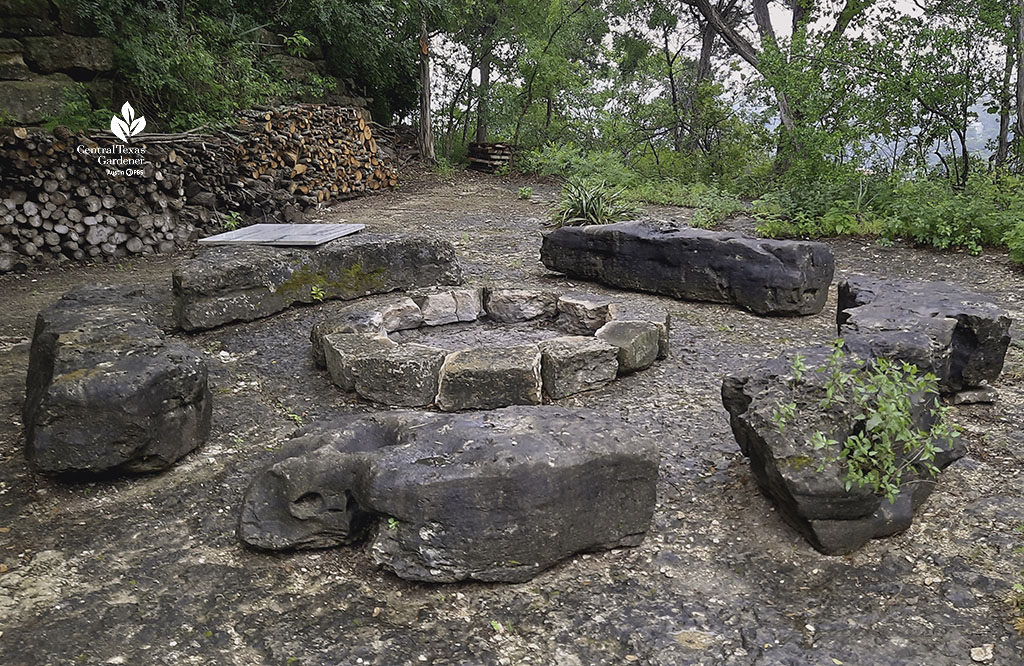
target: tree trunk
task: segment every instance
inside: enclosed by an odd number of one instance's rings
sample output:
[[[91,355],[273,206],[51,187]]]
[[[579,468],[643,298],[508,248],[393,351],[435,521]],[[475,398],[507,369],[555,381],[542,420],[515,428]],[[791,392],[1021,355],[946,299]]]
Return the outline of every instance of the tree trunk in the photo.
[[[545,129],[550,128],[552,122],[554,107],[554,103],[553,96],[549,94],[546,101],[547,101]]]
[[[1017,167],[1019,171],[1024,171],[1024,0],[1019,0],[1017,20],[1018,21],[1016,39],[1016,65],[1017,69],[1016,92],[1016,117],[1015,140]]]
[[[666,72],[669,84],[671,96],[671,105],[673,112],[673,125],[672,129],[673,143],[674,150],[678,152],[682,149],[680,102],[674,69],[675,57],[671,50],[669,40],[669,31],[663,28],[663,53],[665,60],[666,68]]]
[[[419,131],[418,140],[421,158],[425,162],[432,164],[436,162],[432,122],[431,99],[431,84],[429,54],[429,36],[425,17],[421,17],[420,34],[420,104]]]
[[[476,130],[476,143],[486,143],[488,134],[490,78],[491,68],[491,54],[492,46],[489,39],[484,45],[479,67],[480,75],[480,82],[478,88],[477,119]]]
[[[1003,78],[1001,84],[999,104],[999,129],[996,153],[994,157],[994,163],[997,168],[1004,167],[1009,151],[1009,134],[1011,111],[1011,99],[1012,91],[1011,82],[1015,60],[1014,48],[1012,44],[1007,46],[1004,64]]]

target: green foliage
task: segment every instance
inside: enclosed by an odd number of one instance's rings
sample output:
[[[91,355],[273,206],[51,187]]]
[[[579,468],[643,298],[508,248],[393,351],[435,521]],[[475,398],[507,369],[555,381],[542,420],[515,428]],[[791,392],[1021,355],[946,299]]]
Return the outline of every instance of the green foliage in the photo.
[[[1004,239],[1010,251],[1010,257],[1015,261],[1024,265],[1024,221],[1018,221],[1014,227],[1007,234]]]
[[[0,108],[0,127],[7,127],[14,126],[16,123],[14,118],[9,112],[2,108]]]
[[[845,235],[872,236],[881,235],[891,240],[902,238],[917,244],[942,249],[960,249],[976,254],[985,246],[1019,243],[1018,228],[1024,221],[1024,185],[1019,177],[977,171],[969,177],[963,188],[957,188],[943,177],[906,178],[895,176],[889,178],[853,172],[834,172],[831,179],[805,180],[791,178],[785,187],[768,193],[754,203],[753,210],[759,222],[757,229],[760,234],[771,237],[824,237]]]
[[[442,157],[437,160],[433,166],[432,171],[444,180],[453,180],[458,170],[457,165],[445,158]]]
[[[296,31],[291,35],[280,34],[279,37],[281,37],[289,54],[295,57],[305,57],[313,46],[313,42],[304,35],[302,31]]]
[[[894,502],[904,475],[912,470],[933,476],[938,471],[934,464],[935,454],[960,434],[946,423],[946,408],[938,403],[937,378],[930,374],[922,375],[915,365],[878,358],[867,364],[857,359],[850,370],[843,348],[843,341],[838,339],[827,361],[815,370],[825,376],[824,393],[818,407],[828,410],[842,405],[853,412],[857,427],[842,443],[831,438],[831,433],[815,432],[809,443],[816,449],[834,451],[838,448],[838,453],[824,462],[835,460],[845,467],[845,488],[868,486],[874,492]],[[933,424],[927,431],[914,424],[912,405],[914,399],[935,400],[932,409]],[[780,402],[773,414],[773,421],[781,432],[797,416],[796,402]],[[793,363],[790,385],[794,390],[802,381],[807,368],[798,354]]]
[[[614,190],[604,182],[589,182],[580,178],[575,177],[569,179],[563,187],[561,198],[550,218],[556,226],[581,226],[613,223],[638,218],[643,212],[641,208],[625,199],[623,189]]]
[[[223,214],[223,219],[222,226],[227,231],[232,231],[237,229],[242,225],[243,219],[242,215],[237,211],[231,211]]]
[[[318,302],[323,302],[326,294],[323,288],[317,285],[312,285],[310,295],[312,299]]]
[[[50,116],[46,118],[43,125],[48,131],[59,125],[66,126],[74,131],[83,131],[88,129],[103,128],[107,127],[114,113],[105,108],[93,109],[89,96],[83,84],[79,83],[65,90],[63,104],[60,112],[54,116]]]
[[[701,183],[686,184],[675,180],[647,180],[627,189],[627,197],[632,200],[664,205],[687,207],[696,209],[689,221],[690,226],[708,229],[731,216],[746,210],[746,206],[735,196],[717,186]]]
[[[582,178],[594,181],[601,181],[613,187],[627,187],[636,183],[639,179],[638,175],[626,165],[621,155],[612,151],[587,151],[571,141],[563,144],[549,143],[526,152],[519,160],[517,165],[521,172],[546,177]]]
[[[999,244],[1020,225],[1024,223],[1024,185],[1019,178],[1007,177],[997,180],[991,174],[976,173],[970,176],[963,190],[952,189],[946,181],[931,179],[908,180],[896,185],[892,201],[886,212],[887,220],[885,234],[891,238],[901,237],[908,238],[918,244],[943,249],[962,249],[974,254],[980,253],[983,246],[991,246]]]
[[[518,198],[524,200],[528,200],[532,198],[533,192],[532,187],[527,186],[523,186],[518,189],[517,194]]]

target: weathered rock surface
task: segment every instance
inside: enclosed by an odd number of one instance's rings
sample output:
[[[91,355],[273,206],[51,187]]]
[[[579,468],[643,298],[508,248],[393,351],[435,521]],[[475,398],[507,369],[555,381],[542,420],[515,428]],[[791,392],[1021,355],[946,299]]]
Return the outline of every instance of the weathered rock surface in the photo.
[[[30,37],[21,40],[25,46],[25,57],[35,70],[45,73],[64,71],[86,70],[90,72],[105,72],[114,69],[114,44],[104,37],[82,37],[64,34],[54,36]]]
[[[314,428],[286,446],[278,460],[255,477],[244,497],[238,532],[244,542],[264,549],[313,548],[349,543],[358,538],[372,519],[378,520],[369,549],[374,561],[405,579],[438,582],[465,580],[523,582],[572,554],[640,544],[653,515],[658,470],[656,447],[614,418],[602,414],[551,407],[512,407],[489,412],[453,415],[392,412]]]
[[[455,411],[469,409],[491,409],[511,405],[540,404],[542,396],[541,353],[537,345],[530,344],[505,347],[494,347],[467,349],[449,354],[441,369],[436,405],[444,411]]]
[[[749,458],[752,471],[763,493],[773,500],[783,518],[803,535],[818,550],[827,554],[842,554],[854,551],[871,539],[892,535],[909,528],[915,511],[931,493],[936,481],[916,464],[903,474],[900,492],[893,503],[875,494],[870,487],[845,489],[846,467],[837,459],[838,451],[815,449],[810,440],[814,432],[821,432],[841,443],[861,428],[856,408],[844,403],[823,411],[819,404],[825,396],[825,376],[813,370],[825,362],[829,350],[824,347],[804,351],[808,368],[795,390],[790,387],[792,356],[771,360],[751,370],[727,375],[723,382],[722,395],[734,435],[743,453]],[[933,442],[938,450],[933,464],[941,470],[966,453],[959,438],[952,441]],[[919,395],[914,400],[914,423],[922,429],[930,429],[936,418],[931,412],[936,403],[934,397],[928,400]],[[796,403],[796,415],[781,432],[772,418],[780,403]]]
[[[469,322],[474,321],[484,314],[483,303],[483,288],[462,288],[460,289],[432,289],[413,293],[412,298],[421,311],[424,325],[434,326],[460,322]]]
[[[935,282],[887,281],[865,276],[851,276],[839,284],[837,322],[839,335],[844,338],[849,349],[865,357],[887,357],[913,363],[923,370],[937,375],[943,392],[953,392],[985,385],[999,377],[1010,340],[1009,330],[1012,322],[1007,312],[987,297],[947,283]]]
[[[488,289],[486,296],[486,312],[490,319],[499,322],[510,323],[526,321],[539,318],[554,317],[557,313],[558,293],[533,289]]]
[[[18,124],[38,124],[48,117],[59,115],[63,108],[69,95],[74,91],[75,82],[65,74],[53,74],[47,76],[33,78],[29,80],[0,81],[0,99],[4,100],[3,108]]]
[[[804,315],[818,313],[824,306],[834,270],[834,260],[830,249],[822,243],[757,239],[729,233],[705,231],[652,220],[602,225],[558,228],[544,236],[540,257],[547,268],[573,276],[624,288],[657,293],[683,299],[729,303],[762,315]]]
[[[354,355],[349,370],[353,379],[354,389],[359,396],[367,400],[384,404],[408,407],[420,407],[432,405],[439,389],[439,374],[448,352],[442,349],[413,343],[409,343],[386,349],[374,354]]]
[[[360,333],[379,335],[395,331],[416,328],[423,324],[423,314],[412,299],[406,296],[385,296],[374,298],[362,299],[358,302],[344,306],[313,326],[310,335],[314,364],[321,368],[325,367],[323,344],[323,337],[335,333]]]
[[[595,337],[604,341],[617,348],[619,372],[623,374],[645,369],[651,366],[658,357],[659,351],[659,328],[656,323],[644,321],[621,321],[615,320],[606,324],[595,333]]]
[[[666,359],[669,354],[669,336],[671,328],[671,317],[668,311],[662,307],[630,300],[626,302],[620,302],[616,304],[616,320],[623,321],[649,321],[658,326],[658,349],[657,360]]]
[[[322,337],[322,349],[325,360],[325,365],[336,385],[347,391],[354,391],[356,387],[354,365],[362,358],[367,357],[372,359],[395,349],[398,345],[384,334],[370,335],[358,333],[333,333]]]
[[[207,383],[207,367],[201,356],[185,344],[167,339],[154,323],[159,317],[147,292],[137,285],[113,287],[80,287],[39,313],[31,348],[23,419],[26,429],[26,455],[39,471],[58,474],[136,472],[149,472],[166,468],[207,439],[210,430],[211,396]]]
[[[576,335],[593,335],[597,330],[616,317],[617,309],[617,304],[609,298],[587,294],[564,294],[558,298],[557,305],[558,317],[557,321],[560,327],[568,333]]]
[[[614,380],[619,370],[618,348],[598,338],[586,336],[564,336],[541,342],[539,346],[542,354],[542,375],[544,390],[553,399],[559,399],[567,396],[601,387]]]
[[[323,292],[323,299],[352,299],[368,295],[437,284],[454,285],[461,283],[462,275],[454,249],[448,242],[413,235],[400,237],[360,233],[311,249],[239,246],[218,246],[202,248],[195,258],[185,261],[174,271],[173,280],[177,321],[180,327],[188,331],[204,330],[234,321],[251,321],[280,311],[296,303],[313,303],[315,289]]]

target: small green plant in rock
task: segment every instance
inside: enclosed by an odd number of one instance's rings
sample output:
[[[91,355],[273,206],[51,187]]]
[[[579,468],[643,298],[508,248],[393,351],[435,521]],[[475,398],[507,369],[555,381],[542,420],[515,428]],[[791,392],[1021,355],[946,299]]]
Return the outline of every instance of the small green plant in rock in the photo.
[[[236,211],[231,211],[224,214],[222,224],[223,228],[228,231],[232,231],[238,229],[241,225],[243,221],[242,215]]]
[[[532,198],[533,192],[532,187],[525,186],[518,189],[518,198],[524,200],[528,200]]]
[[[393,517],[389,517],[387,521],[387,525],[388,529],[392,530],[397,529],[401,521]]]
[[[294,413],[286,413],[286,417],[292,421],[298,426],[302,425],[304,420],[302,416],[298,414]]]
[[[323,288],[317,285],[313,285],[311,288],[311,298],[318,302],[323,302],[326,294]]]
[[[556,227],[567,226],[580,226],[606,224],[627,220],[636,219],[643,214],[642,208],[636,204],[625,200],[623,189],[613,190],[603,182],[589,182],[582,179],[572,178],[563,187],[561,199],[551,217]]]
[[[828,410],[840,405],[850,406],[857,424],[853,433],[842,442],[833,439],[830,433],[818,431],[811,436],[810,443],[817,450],[839,451],[821,463],[820,472],[828,462],[839,462],[846,469],[845,486],[847,490],[867,486],[893,503],[898,494],[903,475],[914,468],[934,476],[938,470],[934,464],[938,443],[950,442],[960,434],[946,423],[946,409],[936,402],[932,410],[935,424],[925,431],[913,423],[912,400],[922,398],[927,399],[938,396],[937,378],[930,373],[922,375],[916,365],[877,358],[868,364],[858,360],[850,367],[843,349],[843,339],[837,339],[828,360],[815,371],[825,375],[824,392],[818,407]],[[771,418],[781,433],[796,416],[798,409],[795,401],[780,401]],[[802,356],[798,355],[793,360],[790,388],[795,392],[808,369]]]

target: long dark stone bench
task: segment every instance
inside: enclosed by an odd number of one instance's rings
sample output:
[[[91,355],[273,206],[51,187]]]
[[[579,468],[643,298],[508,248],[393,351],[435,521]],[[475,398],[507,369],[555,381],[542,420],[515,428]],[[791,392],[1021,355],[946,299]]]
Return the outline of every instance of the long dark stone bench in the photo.
[[[830,249],[824,244],[812,242],[767,240],[690,228],[653,220],[645,220],[604,225],[559,228],[544,236],[540,257],[548,269],[617,287],[656,293],[682,299],[733,304],[761,315],[806,315],[820,312],[826,301],[834,270],[834,260]]]

